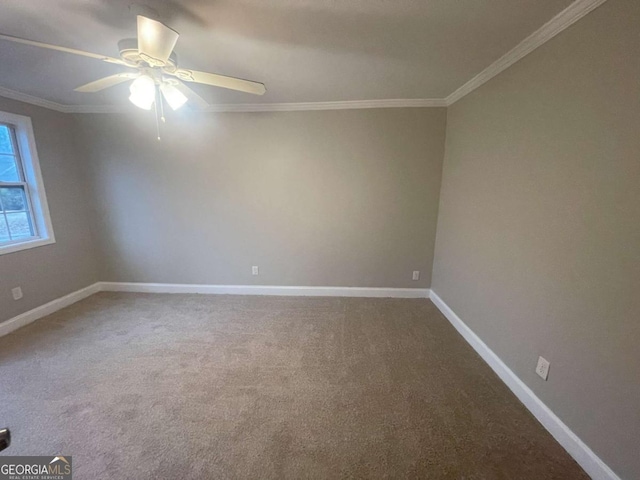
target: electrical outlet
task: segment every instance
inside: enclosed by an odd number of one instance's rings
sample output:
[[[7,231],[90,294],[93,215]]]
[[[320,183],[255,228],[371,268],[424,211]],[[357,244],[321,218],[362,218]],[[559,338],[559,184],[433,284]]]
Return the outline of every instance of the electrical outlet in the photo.
[[[252,275],[256,276],[259,275],[259,267],[257,266],[252,266]]]
[[[546,381],[548,377],[550,362],[540,356],[537,363],[536,372],[540,377]]]
[[[413,271],[412,279],[415,281],[415,280],[419,280],[420,276],[420,272],[418,271]]]
[[[21,289],[21,287],[16,287],[11,290],[12,294],[14,300],[18,300],[22,298],[23,297],[23,293]]]

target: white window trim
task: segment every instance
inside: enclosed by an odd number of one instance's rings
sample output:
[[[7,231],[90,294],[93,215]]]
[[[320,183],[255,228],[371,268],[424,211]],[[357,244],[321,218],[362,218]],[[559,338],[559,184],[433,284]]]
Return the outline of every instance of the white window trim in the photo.
[[[18,146],[26,183],[28,184],[33,218],[37,228],[38,237],[3,245],[0,245],[0,255],[6,254],[55,243],[55,238],[51,221],[44,185],[42,178],[31,119],[28,117],[6,112],[0,112],[0,122],[13,125],[15,129],[15,135]]]

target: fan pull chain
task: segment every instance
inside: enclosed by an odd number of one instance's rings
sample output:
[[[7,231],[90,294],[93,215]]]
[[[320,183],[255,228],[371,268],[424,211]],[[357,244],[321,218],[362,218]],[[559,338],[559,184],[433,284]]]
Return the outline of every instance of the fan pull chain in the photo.
[[[161,92],[162,91],[158,91],[158,95],[157,93],[159,103],[160,105],[160,118],[163,123],[166,123],[166,120],[164,114],[164,105],[163,98]]]
[[[154,103],[155,109],[156,128],[157,130],[157,140],[159,141],[161,140],[160,131],[160,123],[159,119],[160,115],[158,103],[162,101],[160,94],[159,86],[156,85],[156,99]]]

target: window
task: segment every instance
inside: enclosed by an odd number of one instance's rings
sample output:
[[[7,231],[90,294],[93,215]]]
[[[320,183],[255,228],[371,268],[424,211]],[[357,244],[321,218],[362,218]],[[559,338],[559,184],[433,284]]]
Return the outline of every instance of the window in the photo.
[[[54,238],[40,172],[31,122],[28,117],[0,112],[0,255],[38,246],[54,243]]]

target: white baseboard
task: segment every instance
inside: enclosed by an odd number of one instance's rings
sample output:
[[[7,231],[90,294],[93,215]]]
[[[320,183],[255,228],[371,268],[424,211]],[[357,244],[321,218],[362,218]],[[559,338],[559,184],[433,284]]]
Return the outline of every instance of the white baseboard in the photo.
[[[365,297],[421,298],[429,298],[430,290],[422,288],[379,288],[357,287],[331,287],[309,286],[270,286],[248,285],[210,285],[188,284],[140,283],[118,282],[100,282],[100,290],[105,291],[151,293],[186,293],[209,294],[254,295],[299,296]]]
[[[535,394],[453,311],[435,292],[431,291],[430,299],[463,337],[485,361],[518,398],[588,474],[595,480],[621,480],[618,476],[557,416],[538,398]]]
[[[1,323],[0,324],[0,337],[8,334],[39,319],[55,312],[100,291],[100,284],[96,283],[89,286],[59,298],[21,314]]]

